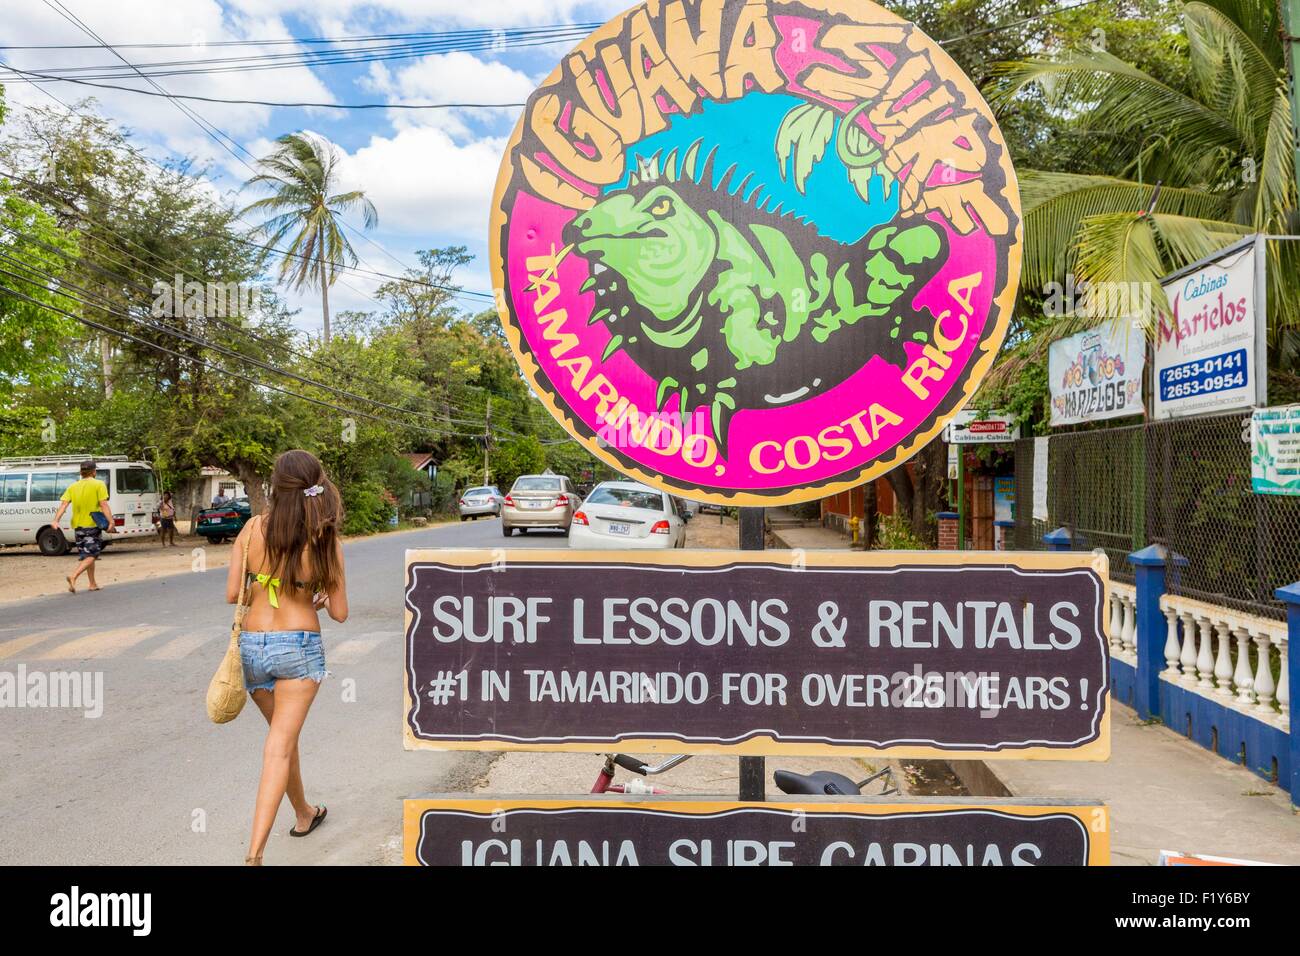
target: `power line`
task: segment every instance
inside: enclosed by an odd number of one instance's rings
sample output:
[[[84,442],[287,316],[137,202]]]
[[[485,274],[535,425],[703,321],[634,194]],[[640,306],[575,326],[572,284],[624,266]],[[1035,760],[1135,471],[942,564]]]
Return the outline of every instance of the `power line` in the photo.
[[[456,295],[462,294],[477,295],[481,295],[488,298],[493,298],[490,294],[484,293],[461,293],[461,290],[454,290],[448,287],[442,287],[432,283],[425,282],[424,280],[414,279],[408,276],[395,276],[384,273],[373,273],[376,275],[382,276],[389,279],[399,281],[403,281],[415,283],[428,287],[433,288]],[[266,250],[275,252],[282,255],[294,256],[295,254],[282,250],[277,249],[271,246],[264,246],[236,236],[227,236],[247,245],[260,248]],[[40,89],[49,96],[65,108],[70,114],[79,115],[76,110],[53,94],[46,90],[41,85]],[[120,146],[127,151],[132,153],[140,158],[144,161],[153,165],[152,161],[150,160],[137,150],[124,142]],[[40,184],[35,184],[20,177],[9,176],[8,178],[16,179],[34,186],[38,188],[43,188],[46,192],[50,192],[49,187],[44,187]],[[377,243],[373,243],[379,248],[405,268],[409,268],[385,249]],[[84,221],[89,223],[89,218],[78,213],[77,215]],[[84,28],[96,39],[98,39],[89,28]],[[124,239],[127,238],[110,229],[116,235],[120,238]],[[127,208],[116,204],[107,204],[112,205],[116,208]],[[348,267],[355,271],[367,271],[365,270],[359,270],[355,267]],[[452,403],[446,402],[447,407],[449,408],[453,407]],[[236,216],[246,223],[246,225],[252,226],[240,217]],[[349,226],[346,220],[342,220],[345,226]],[[153,255],[161,261],[164,261],[155,254],[151,253]],[[171,265],[178,265],[174,261]],[[181,111],[185,111],[183,106]],[[216,238],[220,238],[223,236],[219,236]],[[138,273],[143,275],[146,273]],[[347,282],[343,283],[347,286]],[[467,421],[463,423],[469,424]],[[46,0],[47,4],[50,2]],[[0,175],[4,175],[1,172]],[[447,420],[450,420],[449,416]]]
[[[27,77],[46,81],[71,83],[80,86],[129,92],[149,96],[226,105],[249,105],[279,108],[312,108],[361,111],[370,110],[422,110],[515,108],[525,106],[524,102],[498,103],[476,103],[458,102],[410,104],[404,103],[361,103],[347,104],[303,101],[298,102],[224,98],[178,93],[167,93],[75,78],[55,76],[8,66],[9,70]]]
[[[71,296],[56,289],[50,290],[83,305],[121,316],[152,329],[218,352],[233,359],[352,400],[364,402],[402,414],[424,418],[437,423],[447,422],[456,424],[477,425],[477,421],[438,416],[415,409],[405,408],[332,386],[306,377],[225,347],[211,340],[160,322],[144,320],[125,310],[115,310],[115,305],[103,296],[68,281],[62,277],[36,269],[0,251],[0,259],[9,261],[37,277],[44,283],[57,283],[59,287],[73,289],[80,296]],[[72,257],[58,249],[32,237],[25,237],[71,261]],[[146,291],[144,287],[126,280],[127,285]],[[247,332],[239,326],[229,323],[233,330]],[[123,279],[99,269],[119,281]],[[92,301],[84,296],[91,297],[98,301]],[[26,281],[35,281],[28,276]]]
[[[214,351],[227,357],[311,387],[357,401],[361,401],[402,414],[429,418],[438,421],[436,417],[416,410],[406,409],[325,384],[225,347],[206,338],[189,333],[164,323],[145,320],[133,315],[128,311],[116,309],[107,299],[62,278],[36,269],[0,251],[0,260],[8,261],[31,274],[24,277],[0,268],[0,272],[17,279],[35,281],[32,276],[45,283],[56,282],[60,288],[51,291],[81,305],[99,309],[109,314],[114,314],[148,328]],[[62,288],[70,288],[80,295],[69,295]],[[461,424],[476,424],[468,421]]]
[[[201,47],[223,47],[322,44],[395,40],[416,40],[458,36],[485,36],[495,37],[505,32],[556,29],[567,27],[592,31],[603,24],[599,21],[499,29],[478,28],[446,31],[428,31],[382,34],[347,35],[334,37],[320,36],[212,41],[203,41]],[[0,45],[0,50],[69,50],[98,49],[98,45],[78,44],[39,44],[35,45]],[[166,49],[195,48],[194,40],[174,43],[156,42],[118,43],[114,45],[121,49],[147,48],[152,49]]]
[[[223,148],[252,172],[256,174],[259,170],[225,144],[228,142],[251,159],[257,161],[256,157],[237,141],[208,121],[195,110],[176,100],[159,84],[146,76],[83,22],[69,11],[60,0],[44,0],[49,7],[64,16],[138,74],[159,92],[168,96],[173,105]],[[251,228],[255,228],[239,215],[235,215]],[[340,216],[340,221],[346,224],[346,220]],[[371,241],[378,248],[384,248]],[[386,254],[393,255],[385,250]]]
[[[1104,0],[1082,0],[1080,2],[1064,6],[1060,6],[1004,24],[997,25],[937,41],[942,47],[962,40],[984,36],[1003,31],[1041,19],[1067,12],[1094,4]]]
[[[495,302],[495,298],[491,293],[466,290],[450,286],[446,286],[409,276],[403,276],[341,264],[340,269],[360,275],[393,281],[407,282],[440,291],[456,297],[471,297]],[[309,258],[275,246],[264,244],[232,234],[219,234],[204,233],[205,238],[228,238],[246,246],[289,258],[305,259]],[[43,190],[48,194],[54,195],[50,185],[32,181],[0,167],[0,177],[24,184],[31,188]],[[104,205],[118,210],[129,211],[129,207],[103,199],[97,199]],[[90,218],[80,213],[75,214],[85,222],[94,222]]]
[[[245,382],[258,388],[266,388],[323,407],[329,408],[355,416],[393,424],[390,419],[341,406],[268,383],[261,382],[198,357],[182,353],[134,335],[65,310],[0,284],[0,292],[68,317],[100,332],[126,339],[186,361],[200,364],[217,372]],[[399,426],[441,435],[441,431],[436,431],[423,426]],[[21,281],[31,281],[19,276],[13,276]],[[0,274],[15,275],[0,269]]]
[[[107,148],[124,151],[150,165],[165,171],[162,166],[126,141],[105,144]],[[85,114],[81,113],[65,101],[38,83],[37,89],[64,108],[70,116],[76,116],[86,119]],[[52,195],[52,190],[48,185],[36,183],[13,174],[0,171],[0,175],[15,181],[22,182],[32,188],[42,189]],[[340,277],[338,281],[347,288],[363,298],[370,297]],[[35,113],[39,108],[27,104],[16,103],[8,105],[17,106]],[[99,200],[111,208],[126,209],[123,205],[110,203],[103,199]],[[339,268],[348,271],[365,272],[355,267],[341,264]],[[254,229],[253,225],[241,219],[250,229]],[[0,67],[5,65],[0,60]]]
[[[258,334],[250,329],[217,316],[204,317],[248,338],[283,350],[315,364],[330,372],[342,375],[352,384],[359,380],[373,387],[376,383],[339,366],[302,352],[285,343]],[[79,263],[107,277],[114,282],[120,282],[145,294],[154,295],[151,288],[114,273],[90,261],[76,258],[55,246],[11,226],[7,227],[12,234],[49,250],[67,261]],[[267,369],[294,377],[306,383],[342,394],[346,397],[366,402],[406,414],[421,416],[437,422],[450,422],[458,424],[477,425],[477,421],[435,415],[401,407],[299,377],[274,367],[263,365]],[[88,295],[95,294],[64,280],[61,276],[39,273],[44,280],[60,283]],[[130,265],[127,261],[110,256],[111,261],[146,279],[152,278],[150,273]],[[164,265],[180,270],[180,263],[173,261],[169,262],[148,249],[144,251]],[[143,262],[126,250],[108,244],[107,248]],[[107,230],[120,239],[130,242],[129,238],[104,225]],[[447,407],[473,414],[461,406],[447,402]],[[204,339],[200,344],[215,348],[221,348]],[[89,302],[82,302],[93,307],[101,307]],[[37,272],[28,266],[22,265],[30,271]],[[174,331],[168,327],[165,331]]]
[[[336,65],[351,65],[407,59],[458,52],[501,52],[580,40],[592,31],[586,26],[577,25],[533,30],[513,28],[498,35],[480,34],[463,40],[447,37],[438,37],[417,42],[400,42],[383,45],[259,54],[230,57],[212,57],[130,63],[128,70],[109,64],[46,67],[45,72],[58,77],[80,75],[90,79],[118,79],[131,77],[137,69],[150,76],[214,75],[238,72],[259,72],[264,70]]]
[[[183,361],[199,364],[216,372],[244,382],[254,387],[268,389],[322,407],[332,409],[352,417],[360,417],[411,430],[418,431],[444,438],[450,437],[479,439],[482,435],[476,434],[452,432],[419,425],[395,422],[388,418],[343,406],[296,392],[267,382],[262,382],[199,357],[182,353],[122,330],[111,327],[42,301],[4,285],[0,285],[0,292],[67,317],[100,332],[118,337],[173,356]],[[0,268],[0,274],[13,276],[21,281],[29,280]]]

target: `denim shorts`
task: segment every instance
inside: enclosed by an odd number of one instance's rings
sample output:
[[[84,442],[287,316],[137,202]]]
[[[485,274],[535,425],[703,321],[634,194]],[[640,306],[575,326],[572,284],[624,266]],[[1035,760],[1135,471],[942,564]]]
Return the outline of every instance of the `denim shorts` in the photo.
[[[261,689],[273,690],[277,679],[311,679],[319,683],[327,674],[320,632],[307,631],[277,631],[265,632],[243,631],[240,636],[240,649],[246,688],[250,691]]]

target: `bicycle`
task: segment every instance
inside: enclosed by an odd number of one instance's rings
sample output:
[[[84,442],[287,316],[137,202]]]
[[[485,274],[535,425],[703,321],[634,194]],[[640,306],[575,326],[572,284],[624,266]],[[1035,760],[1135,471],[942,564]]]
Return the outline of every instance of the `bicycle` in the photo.
[[[830,771],[818,771],[805,775],[783,770],[774,771],[773,778],[778,789],[788,795],[819,795],[846,796],[861,795],[863,788],[879,780],[882,785],[881,796],[901,793],[889,766],[857,782],[842,774]],[[665,794],[669,792],[634,779],[625,783],[614,783],[615,770],[620,767],[629,772],[647,778],[661,775],[690,759],[691,755],[674,755],[653,766],[628,754],[605,754],[605,760],[590,793]]]

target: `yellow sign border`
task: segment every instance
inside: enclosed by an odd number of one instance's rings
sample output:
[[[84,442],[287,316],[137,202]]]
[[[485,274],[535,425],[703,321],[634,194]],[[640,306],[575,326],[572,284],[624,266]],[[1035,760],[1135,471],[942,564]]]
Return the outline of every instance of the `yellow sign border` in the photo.
[[[986,810],[1027,817],[1065,814],[1077,818],[1089,835],[1087,866],[1110,866],[1110,807],[1098,801],[1023,802],[1018,798],[933,798],[914,798],[904,801],[894,797],[852,799],[808,796],[796,798],[787,796],[763,802],[743,802],[733,798],[659,795],[639,797],[613,794],[606,796],[483,796],[453,795],[410,798],[403,800],[403,857],[405,866],[421,866],[416,856],[421,818],[426,810],[451,810],[480,814],[488,818],[498,812],[519,809],[553,810],[624,807],[686,815],[704,815],[736,809],[762,808],[810,813],[850,813],[873,817],[889,814],[915,814],[962,810]]]
[[[517,320],[506,306],[506,279],[501,238],[508,217],[504,208],[505,195],[516,173],[515,158],[529,113],[526,108],[511,133],[494,189],[489,222],[489,258],[497,308],[509,345],[529,385],[564,429],[587,450],[619,472],[666,492],[713,504],[744,506],[778,506],[813,500],[841,493],[901,466],[936,437],[973,396],[992,365],[1008,331],[1019,287],[1023,249],[1023,213],[1016,174],[994,113],[971,80],[941,46],[916,26],[868,0],[802,0],[803,6],[830,16],[846,16],[858,23],[913,26],[927,40],[935,65],[946,70],[946,79],[961,91],[971,105],[981,108],[992,125],[990,133],[1003,147],[999,164],[1005,177],[1005,197],[1016,215],[1015,236],[1008,255],[1006,284],[991,306],[993,321],[991,332],[984,336],[963,384],[962,394],[947,415],[937,416],[929,429],[916,432],[909,440],[895,447],[888,457],[874,461],[846,479],[770,494],[743,489],[727,492],[708,490],[668,480],[656,472],[622,461],[595,439],[584,436],[567,410],[560,405],[529,354],[524,350]],[[628,16],[644,4],[639,4],[616,16],[584,39],[574,50],[591,54],[596,45],[619,34]],[[561,81],[564,68],[562,62],[543,80],[543,87]]]
[[[1104,553],[1064,552],[824,551],[787,551],[682,550],[655,552],[504,548],[500,549],[407,549],[403,589],[408,589],[412,563],[437,563],[460,567],[486,566],[497,562],[596,563],[607,562],[712,568],[734,564],[785,564],[812,567],[881,569],[924,564],[943,567],[1006,567],[1046,571],[1088,569],[1097,573],[1103,583],[1100,614],[1104,633],[1109,631],[1109,560]],[[402,726],[406,750],[604,753],[616,750],[626,753],[755,756],[884,756],[926,759],[1106,761],[1110,758],[1111,702],[1108,693],[1096,739],[1074,749],[1037,747],[997,750],[953,750],[924,746],[871,747],[782,741],[760,735],[735,744],[700,743],[654,738],[591,743],[518,743],[503,741],[431,741],[416,737],[407,721],[413,705],[406,677],[406,638],[413,625],[412,611],[404,607],[403,701]]]

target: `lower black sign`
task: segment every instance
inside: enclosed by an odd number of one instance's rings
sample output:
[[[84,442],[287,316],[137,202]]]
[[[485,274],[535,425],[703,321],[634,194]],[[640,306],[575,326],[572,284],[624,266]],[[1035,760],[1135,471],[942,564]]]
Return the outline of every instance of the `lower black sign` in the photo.
[[[800,801],[757,804],[689,797],[660,797],[613,800],[588,797],[478,799],[449,797],[405,800],[405,859],[409,865],[460,866],[1065,866],[1104,865],[1109,863],[1109,827],[1106,807],[1098,804],[1045,805],[966,803],[938,800],[894,803],[865,800],[837,802],[811,796]]]

